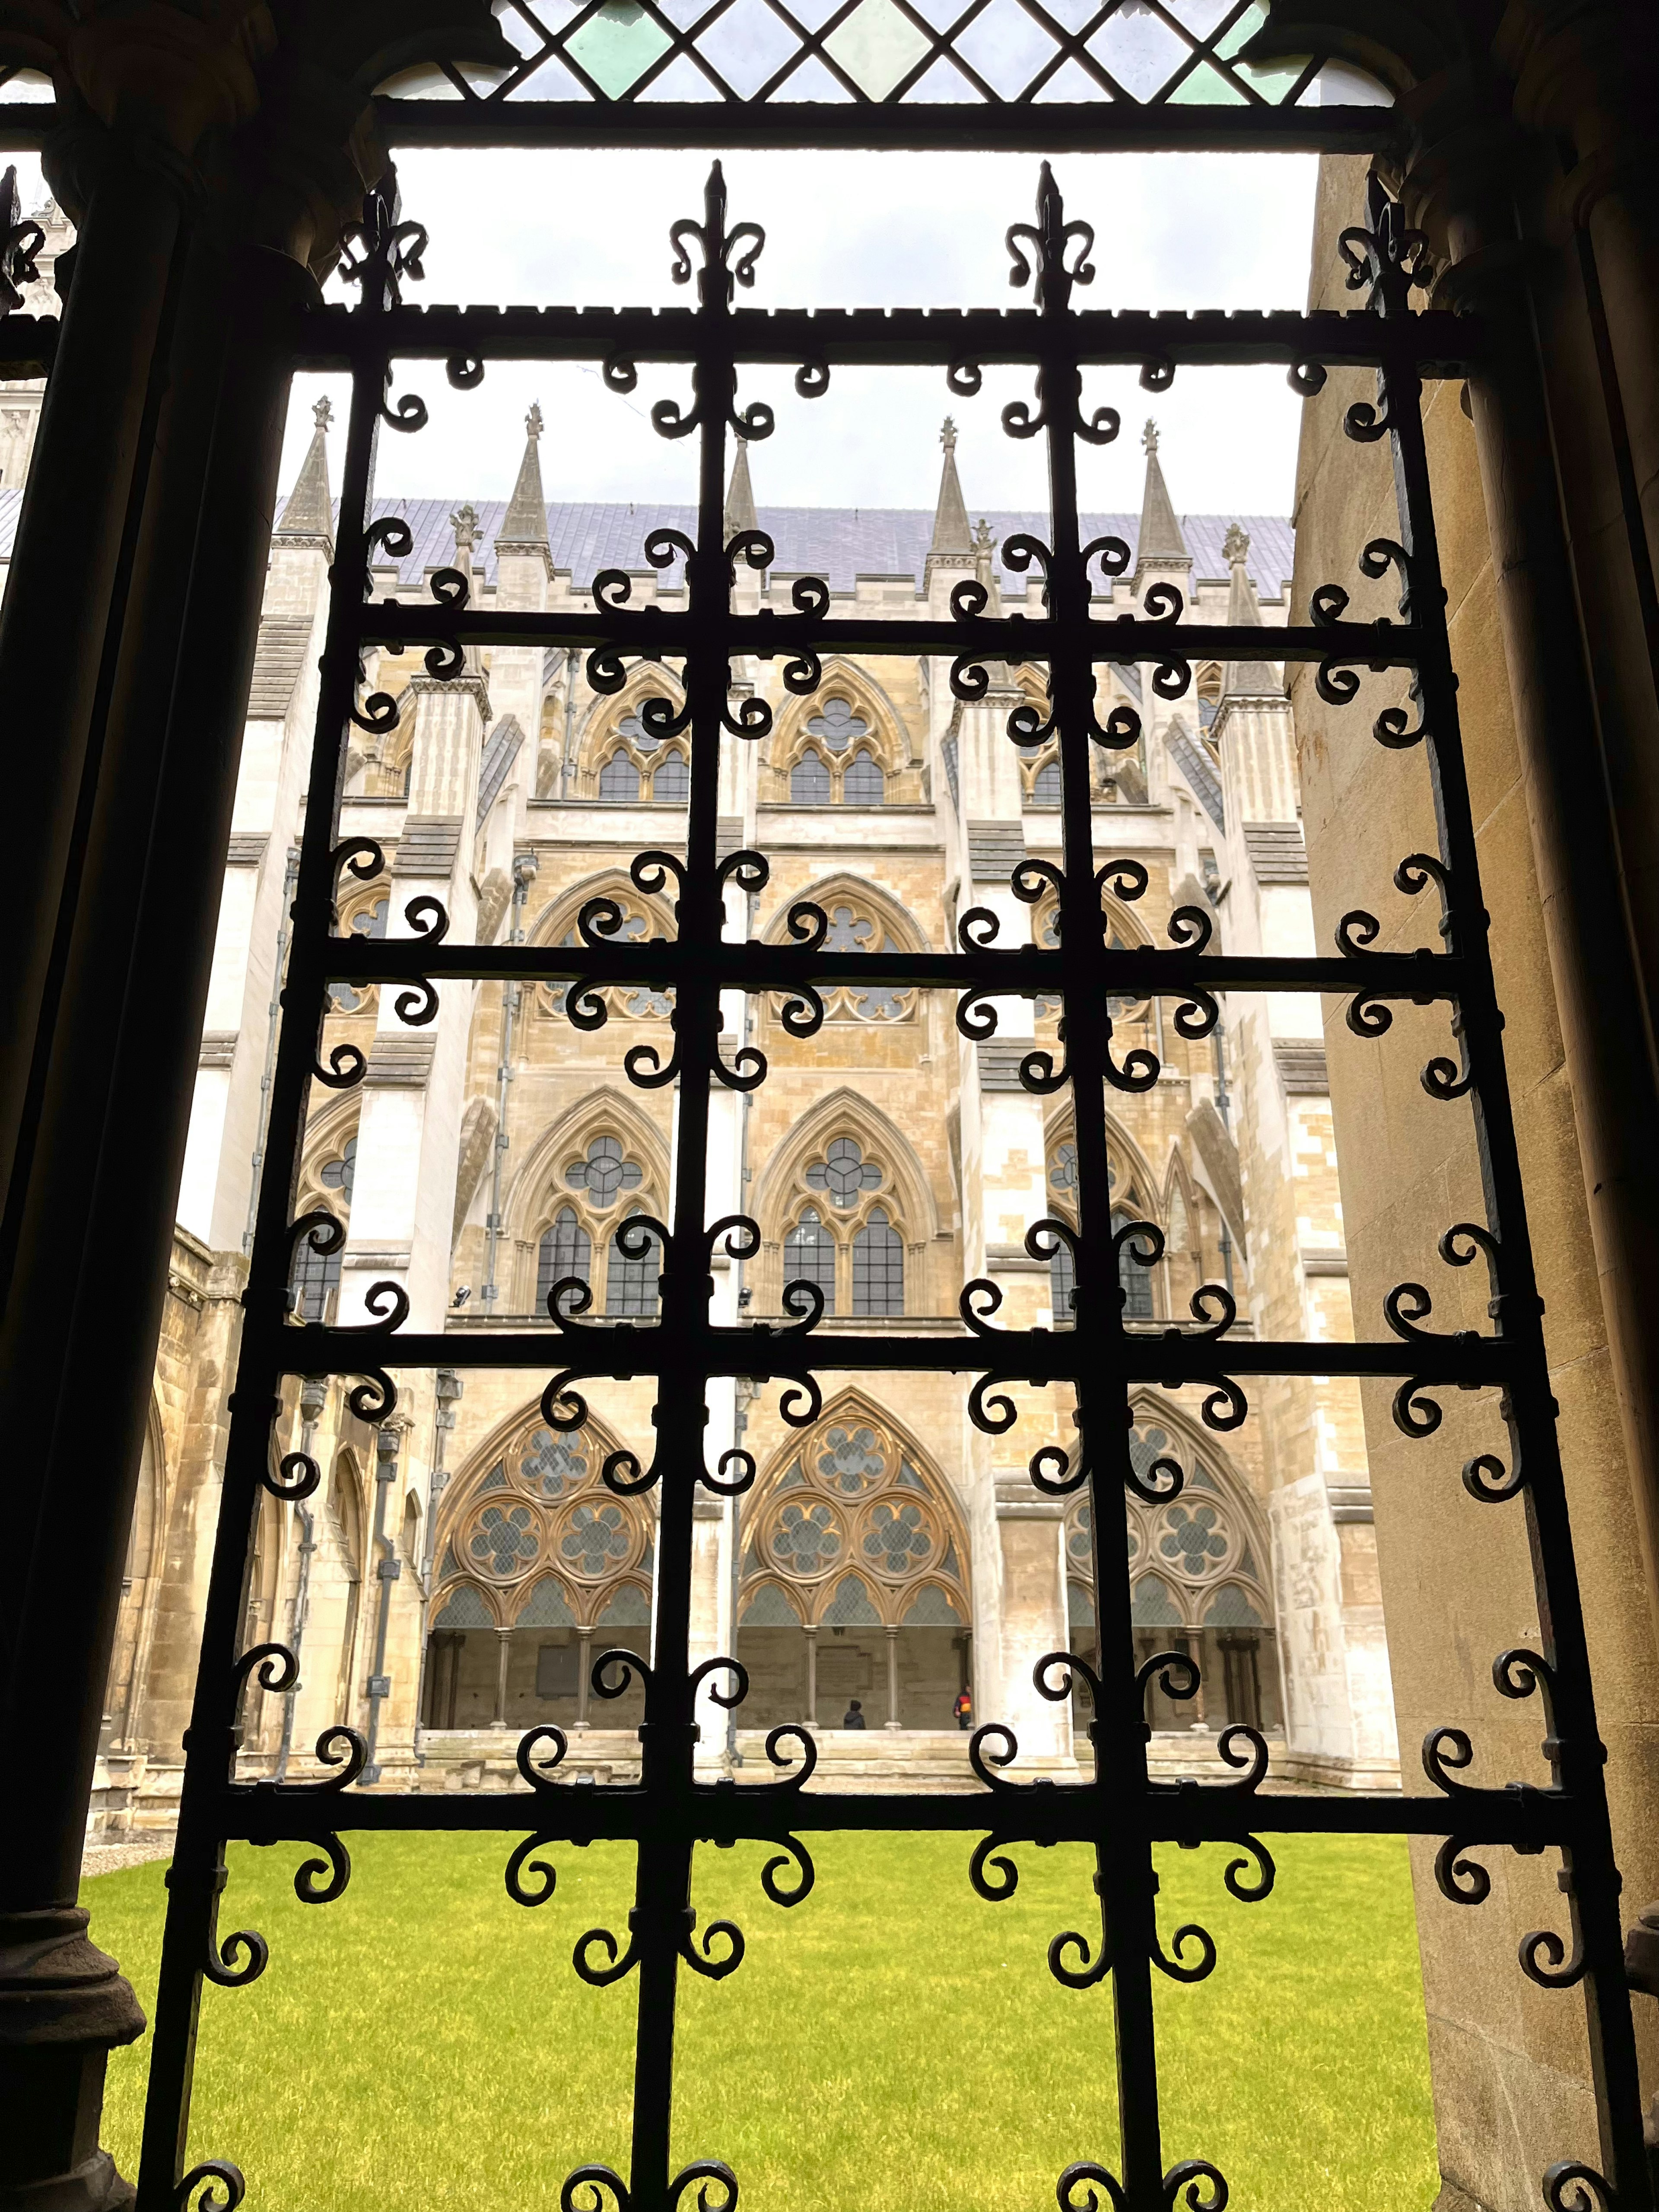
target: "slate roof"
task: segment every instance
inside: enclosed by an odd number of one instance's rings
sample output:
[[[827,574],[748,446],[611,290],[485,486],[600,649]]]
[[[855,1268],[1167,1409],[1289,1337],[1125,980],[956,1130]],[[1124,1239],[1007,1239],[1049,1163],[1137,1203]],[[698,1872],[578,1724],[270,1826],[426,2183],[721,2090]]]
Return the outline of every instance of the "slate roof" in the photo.
[[[757,520],[776,544],[781,573],[823,575],[835,591],[850,591],[858,575],[921,580],[935,523],[931,509],[760,507]],[[646,571],[642,542],[651,530],[667,526],[693,535],[696,519],[692,507],[625,502],[556,502],[548,505],[549,542],[555,567],[569,572],[577,588],[587,589],[596,571],[607,568]],[[1263,598],[1277,599],[1293,567],[1293,532],[1287,517],[1188,514],[1180,518],[1197,579],[1225,580],[1230,571],[1221,547],[1227,530],[1235,520],[1250,534],[1249,572]],[[453,563],[455,551],[450,519],[459,500],[377,501],[375,515],[397,514],[409,521],[414,550],[399,568],[400,586],[419,588],[429,569]],[[474,501],[480,524],[473,568],[494,582],[495,537],[503,521],[505,501]],[[1043,538],[1048,526],[1046,512],[988,510],[986,516],[1000,544],[1018,531]],[[1140,526],[1139,515],[1089,514],[1079,517],[1085,538],[1109,534],[1125,538],[1133,556]],[[1009,572],[1004,586],[1023,594],[1024,580]],[[664,577],[678,583],[682,574],[678,562]]]
[[[849,590],[859,574],[921,579],[935,518],[927,509],[761,507],[758,520],[777,544],[780,570],[825,576],[833,589]],[[549,540],[555,566],[570,572],[578,588],[586,589],[597,570],[608,567],[646,570],[641,540],[653,528],[667,526],[694,532],[696,519],[692,507],[611,502],[550,503]],[[1261,515],[1185,514],[1178,519],[1193,557],[1194,580],[1225,580],[1230,572],[1222,549],[1227,528],[1237,521],[1251,537],[1248,568],[1262,598],[1277,599],[1292,571],[1294,535],[1289,518]],[[419,588],[428,570],[453,563],[455,546],[449,518],[461,502],[458,498],[376,501],[375,516],[398,514],[410,522],[415,547],[399,570],[400,586]],[[476,501],[481,539],[474,552],[474,570],[495,581],[495,538],[505,516],[506,501]],[[1043,537],[1048,523],[1045,512],[985,510],[999,544],[1020,531]],[[1088,514],[1079,517],[1085,538],[1109,534],[1122,537],[1135,550],[1140,521],[1137,515]],[[0,487],[0,559],[9,557],[22,494],[17,488]],[[1005,573],[1005,586],[1023,592],[1024,579]]]

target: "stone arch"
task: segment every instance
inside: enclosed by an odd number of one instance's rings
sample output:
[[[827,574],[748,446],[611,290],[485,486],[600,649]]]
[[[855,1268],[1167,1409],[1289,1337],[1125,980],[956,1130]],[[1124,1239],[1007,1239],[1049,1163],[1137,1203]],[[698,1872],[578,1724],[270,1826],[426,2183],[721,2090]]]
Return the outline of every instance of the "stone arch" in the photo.
[[[836,1138],[850,1137],[884,1170],[882,1185],[864,1193],[849,1210],[836,1212],[831,1228],[841,1241],[849,1241],[879,1206],[903,1241],[907,1259],[906,1305],[910,1311],[926,1310],[925,1254],[939,1231],[939,1212],[930,1183],[913,1146],[887,1114],[854,1088],[842,1085],[814,1103],[774,1149],[757,1178],[751,1207],[763,1238],[757,1292],[766,1310],[781,1310],[784,1239],[806,1205],[817,1203],[805,1179],[807,1168]]]
[[[677,715],[685,702],[683,683],[676,673],[658,664],[638,664],[618,694],[596,696],[583,719],[576,740],[574,798],[592,799],[604,796],[599,779],[606,764],[619,753],[628,760],[640,778],[639,803],[647,803],[655,793],[654,779],[664,761],[672,755],[690,763],[690,731],[655,741],[623,730],[623,724],[638,716],[645,702],[654,698],[667,699]]]
[[[836,903],[847,903],[874,917],[883,932],[881,945],[872,950],[898,950],[924,953],[932,950],[928,939],[912,913],[893,895],[865,876],[840,869],[781,899],[761,933],[763,943],[789,944],[788,915],[793,906],[802,901],[815,904],[831,913]]]
[[[590,1241],[596,1296],[603,1302],[604,1285],[598,1260],[607,1250],[617,1224],[630,1212],[641,1211],[664,1219],[670,1193],[669,1152],[664,1138],[637,1101],[611,1085],[601,1084],[540,1135],[520,1164],[503,1200],[504,1230],[515,1254],[517,1311],[541,1312],[535,1295],[539,1240],[558,1213],[570,1211]],[[595,1138],[613,1135],[642,1170],[641,1180],[621,1192],[610,1206],[594,1208],[578,1188],[566,1185],[563,1173],[568,1162],[586,1155]]]
[[[1142,1218],[1160,1221],[1159,1202],[1164,1182],[1153,1172],[1149,1157],[1119,1117],[1109,1109],[1106,1115],[1109,1160],[1117,1167],[1117,1179],[1113,1187],[1112,1197],[1115,1208],[1135,1193],[1144,1200],[1146,1211]],[[1062,1146],[1074,1142],[1074,1119],[1068,1103],[1052,1114],[1044,1127],[1045,1158],[1052,1168]],[[1074,1217],[1075,1203],[1063,1189],[1048,1181],[1048,1198],[1055,1211],[1069,1219]]]
[[[834,1726],[854,1694],[867,1711],[869,1725],[948,1727],[954,1698],[964,1681],[973,1613],[968,1533],[953,1488],[902,1423],[860,1389],[838,1392],[811,1429],[775,1450],[746,1509],[738,1599],[738,1655],[750,1671],[754,1725],[792,1718]]]
[[[616,866],[605,868],[551,894],[526,932],[528,943],[546,947],[579,939],[578,919],[583,907],[591,900],[603,896],[615,898],[625,914],[639,914],[647,920],[647,935],[672,939],[676,933],[672,897],[644,894],[634,885],[626,866]]]
[[[313,1584],[323,1583],[321,1592],[313,1588],[312,1620],[315,1622],[319,1595],[324,1595],[332,1615],[337,1659],[337,1686],[335,1700],[335,1716],[347,1725],[353,1725],[356,1705],[356,1650],[362,1627],[365,1578],[368,1571],[367,1545],[368,1516],[363,1476],[356,1452],[348,1445],[336,1452],[325,1486],[323,1518],[326,1534],[323,1577],[313,1571]]]
[[[821,717],[826,701],[844,696],[855,715],[868,725],[868,732],[846,748],[848,758],[860,744],[872,751],[888,776],[897,775],[910,763],[911,747],[908,724],[881,683],[860,664],[838,655],[823,662],[821,684],[808,699],[792,699],[777,717],[769,750],[770,766],[784,780],[808,747],[815,745],[829,762],[828,750],[807,731],[808,723]]]
[[[501,1419],[469,1455],[438,1506],[428,1669],[427,1724],[441,1728],[587,1720],[591,1657],[608,1643],[624,1644],[648,1656],[656,1532],[654,1516],[646,1499],[616,1496],[602,1481],[602,1467],[617,1446],[611,1430],[592,1416],[567,1436],[549,1429],[534,1404]],[[632,1727],[642,1711],[637,1690],[605,1710],[605,1725]]]
[[[158,1404],[152,1389],[145,1425],[139,1477],[129,1537],[121,1598],[104,1703],[106,1748],[136,1752],[145,1747],[142,1721],[151,1644],[155,1632],[166,1519],[166,1465],[165,1437]]]

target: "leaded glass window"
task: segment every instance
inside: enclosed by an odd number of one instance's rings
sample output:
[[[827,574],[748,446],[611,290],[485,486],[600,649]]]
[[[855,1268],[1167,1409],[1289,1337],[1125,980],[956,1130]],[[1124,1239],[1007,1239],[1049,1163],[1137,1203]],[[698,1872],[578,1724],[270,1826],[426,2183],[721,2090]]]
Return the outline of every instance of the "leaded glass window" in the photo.
[[[1060,767],[1057,758],[1050,758],[1040,766],[1031,781],[1030,801],[1033,806],[1044,809],[1059,807],[1061,804],[1062,785]]]
[[[601,1134],[592,1140],[585,1158],[572,1164],[566,1170],[566,1182],[571,1188],[586,1191],[595,1208],[607,1209],[622,1189],[635,1189],[642,1181],[642,1170],[637,1163],[627,1158],[622,1142],[613,1135]]]
[[[603,801],[613,803],[637,802],[640,796],[640,774],[636,766],[625,752],[619,750],[611,755],[601,769],[599,782],[599,797]]]
[[[1075,1263],[1070,1245],[1062,1239],[1058,1239],[1049,1263],[1050,1299],[1053,1324],[1056,1328],[1073,1326],[1074,1317],[1073,1298],[1075,1287]]]
[[[690,766],[686,756],[677,749],[670,749],[655,769],[651,794],[656,802],[684,805],[688,801],[690,791]]]
[[[844,804],[859,806],[877,806],[885,803],[885,777],[878,763],[866,749],[860,748],[843,774],[842,798]]]
[[[621,1242],[626,1223],[612,1240],[609,1263],[606,1310],[609,1317],[626,1319],[651,1318],[657,1310],[659,1249],[657,1238],[650,1232],[639,1232],[644,1249],[640,1257],[630,1256]],[[627,1218],[637,1218],[637,1210]]]
[[[348,1206],[350,1203],[355,1179],[357,1139],[355,1133],[347,1139],[339,1155],[325,1163],[320,1170],[319,1180],[326,1188],[340,1190]]]
[[[591,1280],[592,1241],[570,1206],[562,1206],[540,1239],[538,1249],[536,1305],[538,1313],[547,1313],[549,1295],[556,1283],[569,1278]]]
[[[790,796],[793,803],[809,805],[828,805],[832,796],[832,782],[828,765],[816,750],[808,749],[795,764],[791,773]]]
[[[1149,1321],[1155,1317],[1152,1270],[1140,1265],[1133,1256],[1127,1241],[1119,1254],[1119,1275],[1124,1295],[1123,1313],[1127,1322]],[[1111,1225],[1114,1234],[1137,1218],[1134,1213],[1115,1208],[1111,1214]]]
[[[878,933],[874,923],[855,914],[850,906],[839,904],[830,910],[830,926],[824,939],[825,949],[835,952],[878,950]]]
[[[865,1160],[860,1146],[852,1138],[840,1137],[831,1141],[823,1159],[807,1167],[805,1180],[811,1188],[827,1191],[837,1210],[850,1209],[860,1190],[880,1188],[884,1175],[878,1164]]]
[[[328,1253],[318,1252],[307,1236],[299,1240],[291,1281],[296,1314],[305,1322],[323,1322],[331,1318],[334,1297],[341,1279],[341,1255],[338,1250]]]
[[[853,1311],[855,1316],[875,1316],[901,1315],[904,1311],[902,1242],[878,1206],[853,1240]]]
[[[843,752],[854,738],[869,734],[870,724],[854,712],[849,701],[841,697],[833,697],[825,701],[821,713],[806,722],[805,728],[808,734],[823,739],[833,753]]]
[[[816,1209],[808,1206],[785,1240],[785,1281],[803,1280],[814,1284],[823,1294],[825,1313],[835,1312],[836,1243],[833,1234],[823,1223]]]
[[[853,1429],[837,1425],[828,1431],[817,1460],[817,1473],[834,1488],[854,1494],[881,1479],[886,1466],[872,1429],[861,1425]]]

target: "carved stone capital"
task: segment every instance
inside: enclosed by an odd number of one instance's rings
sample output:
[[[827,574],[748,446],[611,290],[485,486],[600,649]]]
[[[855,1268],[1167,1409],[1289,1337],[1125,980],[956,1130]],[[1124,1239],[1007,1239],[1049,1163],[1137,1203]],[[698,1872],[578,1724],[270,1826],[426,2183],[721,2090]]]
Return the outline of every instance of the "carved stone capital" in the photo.
[[[1659,139],[1659,24],[1647,8],[1635,9],[1618,0],[1510,0],[1493,43],[1496,58],[1515,80],[1515,113],[1531,130],[1571,139],[1578,159],[1565,187],[1572,219],[1582,223],[1600,198],[1613,189],[1655,192],[1654,163]]]

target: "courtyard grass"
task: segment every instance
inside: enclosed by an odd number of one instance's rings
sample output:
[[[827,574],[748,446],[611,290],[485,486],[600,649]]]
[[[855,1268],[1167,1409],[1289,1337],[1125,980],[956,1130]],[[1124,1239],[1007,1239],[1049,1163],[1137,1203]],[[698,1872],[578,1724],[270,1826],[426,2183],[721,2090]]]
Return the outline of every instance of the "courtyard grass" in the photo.
[[[700,1849],[693,1886],[701,1920],[735,1918],[748,1937],[744,1965],[719,1984],[683,1974],[675,2149],[678,2161],[717,2155],[736,2167],[750,2212],[1048,2212],[1059,2170],[1078,2158],[1117,2162],[1110,1981],[1080,1993],[1057,1985],[1045,1965],[1051,1935],[1090,1925],[1091,1859],[1078,1847],[1015,1847],[1022,1880],[1013,1899],[992,1906],[968,1887],[966,1838],[843,1835],[811,1839],[819,1879],[807,1900],[787,1913],[767,1901],[757,1883],[767,1848]],[[635,1978],[594,1991],[571,1972],[573,1939],[596,1924],[625,1936],[634,1854],[625,1846],[551,1847],[560,1879],[554,1900],[532,1912],[507,1898],[501,1872],[514,1837],[349,1838],[355,1869],[346,1896],[325,1908],[301,1906],[290,1887],[302,1847],[234,1848],[220,1929],[258,1927],[271,1944],[267,1972],[246,1990],[205,1990],[190,2154],[234,2158],[248,2178],[248,2212],[495,2211],[504,2203],[553,2206],[572,2166],[600,2160],[626,2172]],[[1166,2162],[1202,2155],[1223,2169],[1239,2212],[1424,2212],[1437,2188],[1424,2021],[1406,1845],[1398,1838],[1310,1838],[1278,1841],[1279,1884],[1266,1903],[1243,1907],[1222,1889],[1226,1847],[1160,1853],[1159,1928],[1201,1919],[1219,1947],[1215,1973],[1191,1988],[1157,1979]],[[151,2005],[165,1901],[164,1866],[155,1863],[87,1881],[93,1929]],[[125,2172],[136,2170],[148,2040],[112,2059],[105,2137]]]

